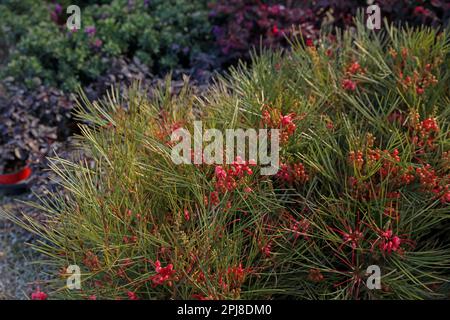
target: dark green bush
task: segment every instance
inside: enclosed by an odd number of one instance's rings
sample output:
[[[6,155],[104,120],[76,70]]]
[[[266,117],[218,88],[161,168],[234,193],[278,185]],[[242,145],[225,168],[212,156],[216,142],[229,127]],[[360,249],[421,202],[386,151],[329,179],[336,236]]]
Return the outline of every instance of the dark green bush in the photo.
[[[29,86],[33,85],[33,78],[38,77],[47,84],[59,86],[66,90],[74,90],[78,84],[87,84],[106,70],[112,57],[123,56],[130,58],[136,57],[149,66],[156,73],[166,71],[177,66],[187,66],[194,56],[207,48],[206,44],[208,40],[210,29],[208,22],[206,0],[191,1],[181,0],[129,1],[123,0],[103,1],[103,6],[84,1],[80,3],[82,28],[76,32],[69,31],[65,25],[66,18],[65,7],[58,4],[11,0],[0,5],[0,35],[7,46],[11,47],[11,53],[2,76],[12,76],[19,81],[25,81]]]

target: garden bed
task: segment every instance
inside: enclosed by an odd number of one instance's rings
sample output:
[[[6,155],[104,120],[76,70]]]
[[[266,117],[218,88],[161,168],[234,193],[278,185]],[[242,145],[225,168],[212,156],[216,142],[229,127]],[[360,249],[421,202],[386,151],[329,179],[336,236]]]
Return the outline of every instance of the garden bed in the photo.
[[[46,291],[50,298],[230,299],[245,298],[425,298],[448,297],[448,255],[444,249],[448,242],[449,165],[448,161],[449,59],[448,34],[442,27],[448,24],[450,10],[448,2],[381,1],[383,16],[394,22],[431,25],[436,29],[405,33],[387,25],[379,32],[371,32],[353,22],[360,1],[324,1],[298,5],[297,1],[123,1],[80,1],[83,13],[83,29],[70,33],[65,26],[64,3],[8,0],[0,5],[0,66],[0,173],[14,172],[29,163],[34,173],[29,185],[38,197],[25,194],[18,198],[35,202],[62,194],[57,203],[38,210],[14,204],[14,198],[0,198],[10,220],[1,219],[0,298],[24,298],[38,288]],[[183,125],[191,130],[194,118],[224,131],[229,127],[286,129],[280,167],[275,178],[257,178],[260,167],[248,168],[252,174],[231,178],[234,188],[220,188],[222,173],[232,176],[232,167],[178,167],[166,162],[171,130]],[[56,279],[49,263],[62,270],[72,263],[80,265],[87,276],[83,293],[60,291],[66,275]],[[374,292],[363,286],[367,263],[380,264],[387,277],[383,290]],[[31,267],[26,261],[41,260],[24,243],[31,242],[51,257],[42,266]],[[89,168],[79,161],[70,136],[82,133],[83,159],[89,159]],[[117,89],[115,104],[106,98],[101,108],[94,107],[113,86]],[[86,96],[76,118],[72,115],[80,87]],[[334,26],[349,28],[343,40]],[[263,51],[250,54],[252,48],[262,45]],[[353,259],[355,255],[366,262],[358,266]],[[142,89],[128,89],[138,80]],[[57,154],[62,157],[52,162],[46,158]],[[171,70],[172,81],[167,82],[164,75]],[[167,278],[158,278],[161,272],[167,272]]]

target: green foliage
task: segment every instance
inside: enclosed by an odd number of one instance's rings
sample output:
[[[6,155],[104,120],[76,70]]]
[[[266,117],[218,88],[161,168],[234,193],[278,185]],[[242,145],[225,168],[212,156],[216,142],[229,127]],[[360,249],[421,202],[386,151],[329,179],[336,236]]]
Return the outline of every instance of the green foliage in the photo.
[[[164,1],[160,0],[152,1],[147,5],[142,1],[137,1],[132,6],[125,0],[115,0],[101,5],[85,3],[81,10],[82,29],[76,32],[70,32],[65,25],[66,18],[65,7],[59,13],[52,4],[33,1],[10,1],[0,4],[0,33],[12,50],[8,63],[1,75],[5,76],[9,75],[32,86],[32,77],[39,77],[48,84],[59,86],[68,91],[74,90],[78,84],[87,84],[103,73],[113,57],[125,56],[130,58],[137,57],[155,72],[164,72],[177,66],[185,67],[198,52],[206,50],[210,28],[208,23],[206,1],[192,1],[178,0]],[[95,33],[87,34],[85,28],[95,26]]]
[[[39,222],[25,215],[21,220],[10,218],[43,238],[35,248],[49,257],[45,263],[60,271],[73,264],[82,266],[83,292],[65,289],[65,274],[51,282],[50,297],[83,298],[93,295],[98,298],[185,299],[195,298],[224,299],[282,298],[323,299],[426,299],[447,296],[450,260],[448,231],[449,225],[449,74],[450,52],[448,31],[438,34],[431,29],[399,30],[386,26],[386,33],[371,33],[359,24],[356,32],[339,34],[335,42],[323,35],[318,47],[305,47],[299,38],[289,53],[264,53],[253,61],[252,68],[241,65],[219,80],[204,97],[196,97],[187,86],[175,97],[167,89],[159,88],[150,100],[135,87],[121,96],[115,90],[101,103],[91,103],[82,97],[77,115],[84,123],[79,144],[96,163],[72,163],[59,158],[53,159],[53,170],[59,175],[68,195],[44,199],[42,208],[48,212],[47,221]],[[177,165],[171,160],[169,138],[172,130],[181,126],[193,131],[194,110],[201,110],[204,128],[280,128],[285,136],[280,152],[281,170],[276,176],[261,176],[258,165],[225,191],[219,187],[218,170],[230,168],[211,165]],[[366,270],[369,265],[379,265],[382,275],[380,290],[368,290]],[[160,284],[158,261],[169,276]]]

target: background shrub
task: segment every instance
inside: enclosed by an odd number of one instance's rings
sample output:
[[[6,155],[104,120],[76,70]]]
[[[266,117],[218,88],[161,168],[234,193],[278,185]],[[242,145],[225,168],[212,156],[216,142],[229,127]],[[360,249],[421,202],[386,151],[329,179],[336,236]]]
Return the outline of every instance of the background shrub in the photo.
[[[210,3],[211,12],[210,17],[214,25],[213,30],[217,43],[221,48],[223,54],[230,60],[241,57],[247,57],[251,48],[254,47],[259,48],[260,44],[266,47],[276,48],[280,46],[287,46],[286,39],[291,33],[292,26],[302,27],[305,36],[310,36],[314,35],[320,25],[318,20],[314,21],[314,14],[309,1],[302,1],[302,3],[290,1],[273,1],[233,0],[231,1],[217,1]]]
[[[325,0],[317,1],[306,1],[246,0],[217,0],[210,3],[211,12],[210,17],[216,42],[221,49],[224,56],[232,62],[239,58],[248,58],[252,47],[258,48],[262,46],[274,48],[287,46],[286,39],[299,32],[306,38],[315,39],[322,25],[327,25],[331,30],[335,27],[345,28],[353,25],[354,18],[358,10],[367,8],[367,1],[363,0],[329,1]],[[430,25],[437,27],[448,24],[450,16],[450,3],[446,1],[416,1],[404,0],[400,1],[383,0],[375,2],[380,6],[383,18],[396,23],[414,25]],[[293,33],[292,26],[296,27]]]
[[[156,73],[168,71],[176,66],[185,68],[197,54],[207,48],[210,29],[207,14],[206,1],[193,1],[175,0],[167,1],[157,0],[148,2],[138,1],[112,0],[100,5],[82,2],[82,29],[77,32],[71,32],[65,27],[66,14],[61,5],[57,3],[41,3],[34,1],[8,1],[0,6],[0,18],[2,22],[2,31],[7,37],[6,42],[12,47],[11,55],[2,76],[12,76],[33,86],[33,78],[38,77],[48,84],[58,86],[72,92],[78,84],[88,84],[105,71],[112,57],[123,56],[130,58],[136,57],[149,66]]]

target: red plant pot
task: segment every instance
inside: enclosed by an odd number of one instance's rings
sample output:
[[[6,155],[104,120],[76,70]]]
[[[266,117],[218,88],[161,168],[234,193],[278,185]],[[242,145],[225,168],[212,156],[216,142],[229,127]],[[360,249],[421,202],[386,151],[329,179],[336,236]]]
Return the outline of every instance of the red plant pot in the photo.
[[[31,167],[26,166],[26,167],[14,173],[0,175],[0,195],[16,195],[24,192],[29,189],[28,183],[32,173]]]

